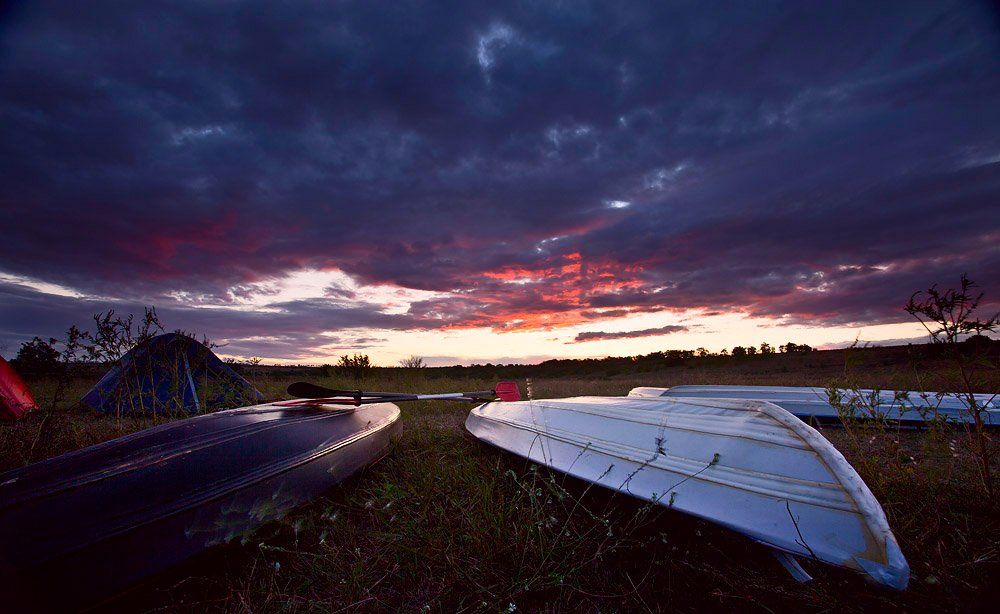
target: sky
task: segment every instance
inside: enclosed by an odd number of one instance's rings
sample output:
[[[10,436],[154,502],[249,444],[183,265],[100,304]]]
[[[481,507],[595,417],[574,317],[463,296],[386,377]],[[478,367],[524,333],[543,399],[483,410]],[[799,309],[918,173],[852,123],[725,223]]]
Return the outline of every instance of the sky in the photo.
[[[1000,298],[1000,17],[989,2],[489,2],[177,2],[7,3],[0,14],[0,348],[9,357],[32,336],[58,336],[104,309],[134,314],[153,304],[167,327],[195,331],[223,344],[219,354],[288,363],[326,363],[345,353],[363,352],[383,366],[417,354],[432,364],[534,362],[553,357],[632,355],[667,349],[793,342],[829,347],[860,340],[896,344],[920,338],[922,330],[901,308],[912,292],[934,285],[954,286],[964,271],[980,284],[992,309]]]

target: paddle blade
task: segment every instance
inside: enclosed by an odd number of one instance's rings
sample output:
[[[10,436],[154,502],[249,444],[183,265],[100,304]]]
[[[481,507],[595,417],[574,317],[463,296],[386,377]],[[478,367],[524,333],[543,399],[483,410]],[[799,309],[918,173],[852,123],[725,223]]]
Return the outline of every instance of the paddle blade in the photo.
[[[322,398],[335,396],[344,392],[331,389],[305,382],[294,382],[287,387],[287,393],[294,397],[307,398]]]
[[[497,383],[494,392],[501,401],[510,402],[521,401],[521,396],[517,384],[513,381],[503,381]]]

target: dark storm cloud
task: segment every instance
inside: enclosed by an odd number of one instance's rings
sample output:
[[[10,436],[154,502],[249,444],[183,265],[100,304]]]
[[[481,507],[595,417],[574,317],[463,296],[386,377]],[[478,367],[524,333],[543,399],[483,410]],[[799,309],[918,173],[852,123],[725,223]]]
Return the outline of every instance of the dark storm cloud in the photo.
[[[669,325],[661,327],[641,330],[617,332],[591,331],[579,332],[571,343],[576,343],[608,340],[637,338],[655,336],[661,336],[688,330],[688,327],[681,325]]]
[[[677,4],[442,4],[173,2],[89,4],[86,11],[64,3],[25,3],[0,16],[0,203],[3,213],[0,271],[65,285],[83,293],[163,305],[233,336],[300,340],[345,326],[385,328],[487,326],[502,330],[557,326],[664,309],[732,310],[814,324],[894,321],[910,291],[969,272],[994,297],[1000,289],[996,204],[1000,191],[1000,40],[990,4]],[[406,316],[385,315],[375,306],[305,301],[280,306],[287,317],[220,309],[217,316],[170,302],[177,291],[227,305],[265,281],[302,268],[341,269],[360,281],[455,293],[453,299],[421,302]],[[86,300],[54,299],[33,311],[17,311],[40,332],[96,307]],[[330,300],[351,298],[335,287]]]

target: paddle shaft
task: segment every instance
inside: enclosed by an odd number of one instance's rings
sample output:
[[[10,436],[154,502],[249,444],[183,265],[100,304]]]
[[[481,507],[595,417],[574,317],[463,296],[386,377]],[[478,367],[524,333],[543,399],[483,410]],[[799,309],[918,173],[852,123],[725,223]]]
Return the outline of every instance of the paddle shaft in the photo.
[[[364,404],[391,402],[430,400],[482,401],[495,399],[499,396],[503,400],[517,400],[520,394],[516,392],[516,385],[511,382],[500,382],[495,390],[431,394],[422,395],[391,392],[373,392],[358,390],[331,389],[304,382],[297,382],[288,386],[288,394],[305,398],[283,403],[289,405],[341,404],[358,406]]]
[[[363,396],[345,397],[330,397],[297,399],[280,403],[288,406],[311,405],[350,405],[359,406],[364,404],[383,403],[392,403],[408,401],[436,400],[473,401],[480,402],[492,399],[485,396],[487,394],[492,396],[492,390],[476,393],[452,393],[425,395],[415,395],[401,394],[397,395],[389,394],[377,396],[370,396],[378,393],[363,393]],[[476,397],[477,394],[482,396]]]

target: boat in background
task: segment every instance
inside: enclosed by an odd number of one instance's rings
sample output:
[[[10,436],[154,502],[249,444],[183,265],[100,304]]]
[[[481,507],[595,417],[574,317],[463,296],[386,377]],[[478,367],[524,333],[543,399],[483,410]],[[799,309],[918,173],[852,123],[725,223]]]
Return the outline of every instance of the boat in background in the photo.
[[[178,420],[5,473],[0,474],[0,583],[7,608],[50,609],[90,605],[215,545],[229,542],[309,501],[387,453],[400,412],[394,403],[375,403],[357,407],[310,404],[269,403]]]
[[[878,501],[846,459],[818,432],[773,403],[749,400],[633,397],[583,397],[483,404],[470,411],[465,427],[479,439],[553,469],[731,528],[771,548],[798,579],[809,579],[792,556],[809,558],[861,572],[874,582],[899,590],[906,588],[910,572]]]
[[[831,404],[826,389],[815,387],[700,385],[682,385],[669,388],[641,387],[633,388],[629,393],[629,397],[710,398],[722,399],[767,401],[775,404],[801,419],[822,424],[838,424],[842,421],[838,409]],[[955,424],[975,424],[966,400],[951,394],[939,396],[934,392],[899,392],[888,390],[879,391],[878,396],[871,390],[854,391],[843,389],[839,391],[846,407],[854,400],[854,419],[880,419],[913,427],[926,426],[928,420],[936,418]],[[976,402],[985,409],[981,414],[985,426],[1000,427],[1000,395],[976,394]]]
[[[4,358],[0,355],[0,419],[21,419],[27,412],[37,409],[37,404],[25,382]]]

